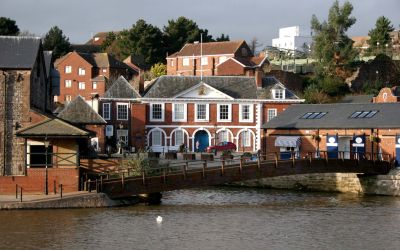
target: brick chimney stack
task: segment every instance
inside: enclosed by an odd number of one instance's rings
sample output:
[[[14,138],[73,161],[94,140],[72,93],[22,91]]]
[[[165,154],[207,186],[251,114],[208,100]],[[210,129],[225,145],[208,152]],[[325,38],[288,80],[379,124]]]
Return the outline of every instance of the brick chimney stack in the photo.
[[[144,74],[142,73],[144,73],[141,69],[139,72],[139,94],[142,95],[143,95],[144,91]]]
[[[264,75],[262,69],[257,68],[255,71],[255,79],[257,87],[258,88],[262,88],[262,80]]]

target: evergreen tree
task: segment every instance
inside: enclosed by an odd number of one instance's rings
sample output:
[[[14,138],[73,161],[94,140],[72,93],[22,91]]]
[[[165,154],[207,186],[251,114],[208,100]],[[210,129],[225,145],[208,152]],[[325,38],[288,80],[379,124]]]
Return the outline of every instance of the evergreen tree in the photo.
[[[43,44],[44,50],[50,50],[54,52],[52,54],[54,59],[56,59],[66,54],[70,51],[71,51],[71,46],[69,42],[69,40],[63,33],[63,31],[56,26],[53,26],[48,32],[45,36],[43,40]]]
[[[391,41],[390,34],[394,29],[394,28],[389,19],[384,16],[382,16],[377,19],[374,29],[370,30],[368,34],[371,37],[368,41],[369,47],[369,51],[375,54],[382,52],[381,50],[387,46],[388,48],[391,44]]]
[[[182,16],[175,20],[168,20],[168,25],[163,27],[164,37],[164,43],[166,47],[167,52],[170,54],[174,53],[178,51],[187,43],[191,43],[195,41],[200,41],[201,35],[202,33],[203,42],[207,42],[214,41],[211,35],[209,35],[207,29],[200,29],[196,23],[192,20],[188,19]]]
[[[338,1],[336,0],[329,11],[328,21],[319,22],[319,21],[315,15],[312,16],[311,27],[315,33],[312,49],[313,55],[317,62],[316,68],[317,74],[323,77],[340,75],[343,78],[345,78],[347,68],[351,62],[355,59],[356,53],[352,46],[353,42],[347,35],[346,32],[356,21],[355,17],[350,17],[353,7],[347,0],[341,7]]]
[[[230,41],[230,39],[229,35],[224,35],[226,34],[222,33],[219,38],[218,36],[215,40],[215,41],[219,42],[224,41]]]
[[[19,29],[15,21],[6,17],[0,17],[0,35],[11,36],[15,36],[19,34]]]

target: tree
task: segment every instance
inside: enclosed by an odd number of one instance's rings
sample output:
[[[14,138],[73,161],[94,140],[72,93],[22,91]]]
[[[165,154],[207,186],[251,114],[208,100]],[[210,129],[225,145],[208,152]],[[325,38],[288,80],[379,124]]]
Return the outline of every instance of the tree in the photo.
[[[20,31],[18,35],[18,36],[31,37],[39,37],[39,36],[35,34],[30,32],[31,31],[25,30],[21,31]]]
[[[174,53],[178,51],[187,43],[191,43],[195,41],[200,41],[201,35],[202,33],[202,38],[203,42],[207,42],[214,41],[211,35],[209,35],[207,29],[200,29],[196,23],[192,20],[188,19],[182,16],[175,20],[168,20],[168,25],[163,27],[164,39],[164,43],[166,47],[167,52],[170,54]],[[223,36],[222,37],[223,39],[227,39]]]
[[[229,35],[224,35],[226,34],[222,33],[219,38],[218,36],[215,40],[215,41],[219,42],[224,41],[230,41],[230,39]]]
[[[43,44],[44,50],[50,50],[54,52],[52,54],[54,59],[56,59],[64,55],[70,51],[71,51],[71,46],[69,42],[69,40],[63,33],[63,31],[56,26],[54,26],[47,32],[43,40]]]
[[[157,63],[152,66],[150,70],[152,78],[156,78],[167,74],[167,68],[166,64],[161,63]]]
[[[261,46],[263,45],[258,42],[258,38],[257,37],[253,37],[249,43],[250,50],[252,51],[253,55],[256,55],[257,49]]]
[[[389,19],[384,16],[382,16],[377,19],[374,29],[370,30],[368,34],[371,37],[368,41],[369,47],[369,51],[371,52],[375,52],[375,54],[378,54],[380,49],[386,46],[390,46],[391,44],[391,39],[390,34],[394,29],[394,28]]]
[[[109,47],[112,45],[112,44],[116,39],[117,38],[115,33],[114,32],[110,32],[108,33],[107,33],[106,37],[101,46],[102,50],[104,51]]]
[[[10,36],[14,36],[18,35],[19,31],[19,29],[15,21],[6,17],[0,17],[0,35]]]
[[[163,37],[162,33],[159,28],[150,24],[146,23],[143,19],[139,19],[129,30],[123,30],[118,36],[111,44],[107,49],[106,47],[106,51],[112,54],[118,59],[122,60],[132,54],[143,56],[145,63],[151,65],[165,60],[165,50],[163,44]]]
[[[346,34],[346,32],[356,21],[355,17],[351,17],[351,13],[354,7],[347,0],[341,7],[338,1],[336,0],[329,11],[328,21],[319,22],[319,21],[315,15],[312,16],[311,27],[315,34],[313,41],[312,52],[314,57],[317,61],[316,69],[316,73],[324,77],[332,77],[338,75],[343,78],[346,78],[349,64],[355,59],[356,53],[352,46],[353,42]]]

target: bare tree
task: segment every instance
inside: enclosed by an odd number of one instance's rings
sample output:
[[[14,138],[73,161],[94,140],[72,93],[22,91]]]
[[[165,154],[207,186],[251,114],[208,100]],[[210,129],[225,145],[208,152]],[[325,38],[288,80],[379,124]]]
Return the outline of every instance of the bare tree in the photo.
[[[258,38],[256,37],[254,37],[250,40],[249,45],[251,52],[252,50],[253,55],[256,55],[258,52],[258,48],[262,46],[264,44],[262,44],[258,42]]]

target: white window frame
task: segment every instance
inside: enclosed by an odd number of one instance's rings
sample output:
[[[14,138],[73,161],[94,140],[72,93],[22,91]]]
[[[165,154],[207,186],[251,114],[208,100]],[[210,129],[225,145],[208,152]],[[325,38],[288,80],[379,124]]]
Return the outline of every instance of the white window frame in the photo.
[[[69,102],[72,101],[72,96],[70,95],[65,95],[65,101]]]
[[[172,121],[175,122],[186,122],[187,120],[187,104],[185,103],[173,103],[172,106],[173,106],[172,109]],[[176,111],[175,109],[176,105],[183,105],[183,117],[182,119],[178,119],[174,116],[176,115]]]
[[[239,104],[239,122],[253,122],[254,112],[253,114],[254,105],[252,104]],[[249,106],[249,119],[244,119],[243,116],[243,107],[245,106]]]
[[[201,65],[208,65],[208,57],[203,56],[202,58],[201,56]]]
[[[285,90],[283,89],[274,89],[272,90],[273,98],[274,99],[285,99]],[[277,96],[279,92],[280,94],[281,92],[281,96],[279,93],[279,96]]]
[[[71,88],[72,86],[72,80],[65,80],[65,88]]]
[[[97,82],[95,81],[93,82],[92,83],[92,89],[97,89]]]
[[[217,137],[218,135],[218,143],[224,142],[228,142],[229,140],[229,135],[227,130],[221,130],[220,132],[219,130]],[[222,135],[224,136],[221,136]]]
[[[185,66],[190,66],[190,58],[188,57],[186,57],[182,59],[182,65]]]
[[[124,139],[120,141],[123,141],[125,145],[123,146],[128,146],[129,142],[128,143],[129,138],[129,134],[127,129],[117,129],[116,132],[117,140],[119,141],[120,138],[122,138]]]
[[[155,121],[160,122],[164,121],[164,117],[165,105],[164,103],[150,103],[150,121]],[[153,116],[153,106],[155,105],[161,105],[161,119],[154,119]]]
[[[118,120],[122,120],[127,121],[129,117],[129,104],[127,103],[116,103],[117,119]],[[119,106],[126,106],[126,119],[124,118],[120,118]]]
[[[179,146],[183,144],[184,144],[184,134],[183,130],[176,130],[174,134],[175,140],[175,146]],[[181,133],[180,139],[180,143],[176,143],[178,142],[177,137],[178,139],[178,131],[180,135]]]
[[[83,90],[86,89],[86,86],[85,82],[79,82],[78,84],[78,88],[79,90]]]
[[[170,62],[170,66],[173,67],[174,65],[174,59],[171,59]]]
[[[151,135],[152,137],[152,146],[162,146],[162,132],[159,130],[156,130],[152,131]],[[159,143],[156,143],[155,136],[153,135],[158,134],[159,136],[160,137],[156,139],[159,139]]]
[[[205,103],[194,103],[195,107],[194,112],[195,112],[194,116],[195,118],[195,122],[208,122],[209,120],[209,104]],[[198,109],[198,105],[205,105],[206,109],[206,115],[205,119],[198,119],[197,113]]]
[[[78,74],[79,76],[83,76],[87,73],[86,72],[85,68],[79,67],[78,70]]]
[[[111,118],[111,103],[103,103],[102,106],[103,119],[106,120],[110,120]],[[107,106],[108,106],[108,115],[107,117],[105,111]]]
[[[232,104],[226,103],[220,103],[222,104],[217,104],[217,122],[231,122],[232,118]],[[221,106],[228,106],[228,118],[226,119],[220,119],[220,110]]]
[[[72,66],[68,65],[66,65],[65,68],[65,73],[68,74],[72,73]]]
[[[275,108],[271,108],[267,109],[267,122],[271,120],[275,117],[277,116],[277,109]],[[274,113],[274,117],[271,118],[270,113],[271,112],[273,111]]]
[[[241,136],[242,147],[249,147],[251,146],[251,142],[250,137],[251,139],[251,135],[250,131],[246,130],[248,131],[242,131]],[[246,135],[247,137],[244,136]]]

